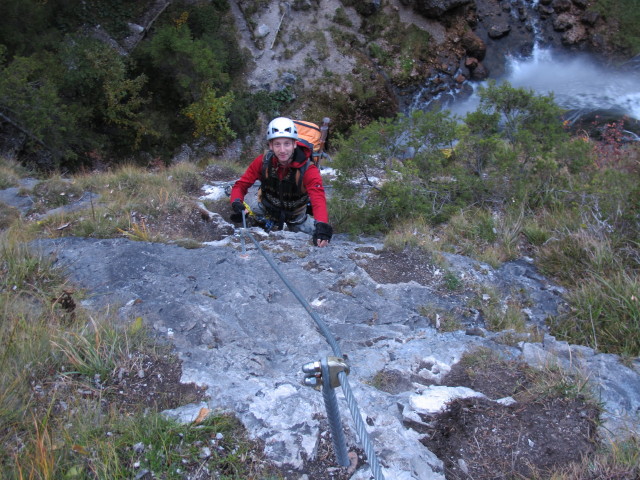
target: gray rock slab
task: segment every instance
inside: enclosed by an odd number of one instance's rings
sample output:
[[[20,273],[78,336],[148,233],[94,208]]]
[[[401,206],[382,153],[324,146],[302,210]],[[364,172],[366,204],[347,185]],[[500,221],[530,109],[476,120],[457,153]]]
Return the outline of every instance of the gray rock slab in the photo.
[[[241,243],[238,236],[197,249],[119,239],[61,238],[35,241],[33,246],[68,271],[71,281],[89,292],[84,304],[88,309],[115,309],[124,323],[141,316],[159,337],[173,342],[183,363],[183,381],[208,387],[208,408],[232,412],[241,420],[253,437],[263,439],[267,456],[276,463],[302,468],[304,457],[314,458],[322,431],[326,428],[326,413],[321,393],[302,385],[302,365],[334,354],[313,319],[250,240],[245,241],[243,257]],[[386,478],[403,479],[444,479],[442,462],[419,442],[419,434],[404,422],[403,410],[425,385],[437,384],[467,351],[482,346],[535,363],[541,354],[564,358],[556,344],[523,344],[518,348],[498,344],[489,333],[486,337],[466,335],[462,331],[438,333],[419,312],[420,307],[436,301],[443,308],[456,308],[465,301],[451,294],[444,299],[427,286],[415,283],[377,284],[353,258],[363,255],[361,245],[337,236],[328,249],[312,248],[307,235],[277,231],[266,237],[252,230],[261,247],[334,335],[352,367],[348,379]],[[539,317],[555,311],[561,296],[526,261],[495,270],[459,256],[448,256],[451,269],[496,285],[518,286],[540,301]],[[630,398],[632,385],[639,385],[638,372],[629,368],[626,376],[618,377],[605,387],[613,394],[601,397],[615,409],[619,407],[632,415],[637,401]],[[407,390],[393,395],[373,387],[374,375],[384,369],[397,371],[407,378]],[[348,448],[361,447],[342,390],[336,390]],[[630,400],[615,405],[616,381],[625,383]],[[594,361],[588,365],[599,371],[616,370],[613,362],[601,365]],[[365,465],[353,474],[353,479],[369,479],[370,471]],[[192,417],[199,406],[185,406],[182,417]],[[348,288],[330,288],[341,283]],[[180,416],[180,409],[169,413]]]

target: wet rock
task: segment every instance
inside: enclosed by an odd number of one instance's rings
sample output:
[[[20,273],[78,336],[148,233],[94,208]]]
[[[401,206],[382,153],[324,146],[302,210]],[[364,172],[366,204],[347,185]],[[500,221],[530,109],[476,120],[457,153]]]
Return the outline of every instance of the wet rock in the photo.
[[[477,67],[479,62],[477,58],[469,57],[465,60],[465,65],[469,70],[473,70]]]
[[[482,62],[478,62],[475,66],[470,72],[470,79],[476,81],[482,81],[488,78],[489,74],[488,70]]]
[[[488,34],[490,38],[495,39],[501,38],[507,35],[511,30],[511,26],[507,23],[501,23],[499,24],[495,24],[490,27]]]
[[[538,12],[539,13],[541,18],[544,19],[549,16],[553,14],[554,14],[555,11],[552,6],[548,5],[543,5],[545,4],[540,3],[537,8]]]

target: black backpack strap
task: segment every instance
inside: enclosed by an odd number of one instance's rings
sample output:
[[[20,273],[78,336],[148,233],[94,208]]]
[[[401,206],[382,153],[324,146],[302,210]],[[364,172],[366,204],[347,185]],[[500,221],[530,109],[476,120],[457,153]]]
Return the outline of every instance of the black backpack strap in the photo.
[[[312,163],[312,159],[307,159],[303,166],[298,169],[299,173],[299,176],[297,180],[297,185],[299,190],[302,191],[303,185],[303,178],[307,170]]]
[[[273,151],[269,150],[263,154],[263,158],[261,174],[261,180],[263,180],[266,178],[267,170],[269,166],[274,154]]]

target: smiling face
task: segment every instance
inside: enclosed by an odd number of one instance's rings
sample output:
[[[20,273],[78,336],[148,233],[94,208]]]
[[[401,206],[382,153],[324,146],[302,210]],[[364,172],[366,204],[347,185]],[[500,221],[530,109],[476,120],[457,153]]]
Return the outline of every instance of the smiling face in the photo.
[[[289,138],[277,138],[269,141],[270,148],[274,153],[278,160],[281,165],[287,165],[291,161],[292,155],[296,145],[294,140]]]

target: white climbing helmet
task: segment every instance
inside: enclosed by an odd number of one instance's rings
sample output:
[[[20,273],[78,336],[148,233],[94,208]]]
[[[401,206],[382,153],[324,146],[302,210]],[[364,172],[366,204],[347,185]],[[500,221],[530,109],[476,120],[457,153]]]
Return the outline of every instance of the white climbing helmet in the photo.
[[[268,142],[269,141],[276,138],[290,138],[294,140],[298,140],[298,134],[297,129],[294,123],[291,119],[284,117],[279,117],[272,120],[268,125],[266,138]]]

